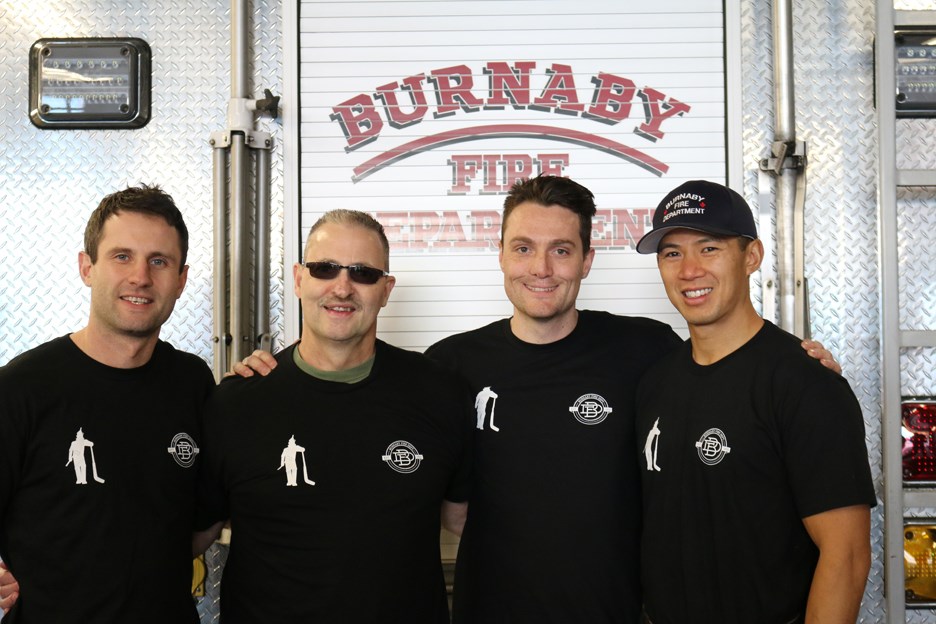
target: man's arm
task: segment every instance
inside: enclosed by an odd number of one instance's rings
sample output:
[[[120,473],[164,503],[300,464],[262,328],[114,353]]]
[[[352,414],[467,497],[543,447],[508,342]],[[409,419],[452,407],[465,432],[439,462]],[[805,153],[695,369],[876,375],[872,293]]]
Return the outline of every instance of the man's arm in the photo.
[[[464,502],[459,503],[443,500],[441,511],[441,518],[443,527],[457,536],[461,537],[464,527],[467,515],[468,503]]]
[[[0,562],[0,609],[4,612],[8,611],[18,599],[19,593],[19,586],[17,581],[13,575],[8,569],[5,563]]]
[[[193,557],[196,557],[204,553],[219,537],[226,521],[220,521],[202,531],[193,532],[192,539],[192,549]]]
[[[803,519],[804,526],[820,552],[808,599],[805,624],[854,624],[857,618],[870,567],[870,508],[866,505],[856,505],[823,512]]]

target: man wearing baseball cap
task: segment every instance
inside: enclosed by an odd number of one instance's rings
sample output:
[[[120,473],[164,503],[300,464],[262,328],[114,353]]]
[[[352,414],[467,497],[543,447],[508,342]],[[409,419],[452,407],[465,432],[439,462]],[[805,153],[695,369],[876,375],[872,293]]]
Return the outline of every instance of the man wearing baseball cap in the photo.
[[[672,190],[657,207],[651,231],[638,242],[639,253],[655,253],[668,298],[687,321],[691,340],[657,362],[642,379],[637,397],[637,438],[641,455],[644,513],[641,568],[646,623],[736,623],[855,622],[870,566],[870,507],[876,504],[865,445],[863,418],[857,401],[846,380],[805,355],[799,340],[757,315],[750,298],[749,276],[759,268],[764,255],[749,206],[739,194],[724,186],[706,181],[689,181]]]

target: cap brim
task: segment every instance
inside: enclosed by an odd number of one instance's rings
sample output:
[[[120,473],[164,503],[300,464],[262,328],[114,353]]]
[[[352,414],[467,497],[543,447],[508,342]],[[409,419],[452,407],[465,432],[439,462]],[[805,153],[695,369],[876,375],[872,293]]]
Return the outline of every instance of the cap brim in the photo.
[[[636,249],[637,252],[643,254],[653,254],[658,253],[659,245],[661,241],[666,235],[672,231],[681,229],[697,231],[705,233],[715,234],[721,236],[742,236],[747,238],[751,238],[750,236],[739,234],[735,232],[717,228],[706,228],[706,229],[684,226],[686,225],[676,225],[655,229],[648,233],[637,242]]]

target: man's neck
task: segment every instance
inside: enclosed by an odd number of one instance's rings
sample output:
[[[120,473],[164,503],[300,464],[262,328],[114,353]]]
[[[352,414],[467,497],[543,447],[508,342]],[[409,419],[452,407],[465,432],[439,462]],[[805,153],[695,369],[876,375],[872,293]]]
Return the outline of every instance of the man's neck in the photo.
[[[510,320],[510,327],[513,334],[521,341],[532,344],[548,344],[556,342],[566,337],[572,333],[577,325],[578,312],[575,308],[561,316],[543,320],[535,319],[519,314],[515,307],[514,314]]]
[[[91,358],[105,365],[115,368],[128,369],[140,367],[148,363],[151,358],[158,340],[158,334],[145,337],[126,336],[98,330],[94,325],[89,323],[86,327],[70,335],[72,342],[84,353]]]
[[[311,366],[322,371],[340,371],[350,369],[363,363],[375,355],[376,349],[376,336],[366,336],[352,344],[317,340],[313,336],[303,335],[297,347],[301,359]]]
[[[689,325],[693,361],[701,365],[710,365],[724,358],[740,348],[754,337],[764,325],[764,320],[751,308],[750,312],[745,312],[740,318],[728,319],[709,325]]]

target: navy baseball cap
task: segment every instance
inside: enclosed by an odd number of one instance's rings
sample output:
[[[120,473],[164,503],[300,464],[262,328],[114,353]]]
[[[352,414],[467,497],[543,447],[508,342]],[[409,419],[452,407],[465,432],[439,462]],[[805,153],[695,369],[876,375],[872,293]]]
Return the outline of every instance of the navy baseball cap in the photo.
[[[756,240],[757,234],[753,216],[750,207],[741,195],[726,186],[703,180],[687,181],[669,192],[659,204],[653,216],[653,229],[640,239],[635,250],[642,254],[650,254],[657,253],[660,242],[665,235],[674,229],[685,228],[720,235],[741,236]]]

